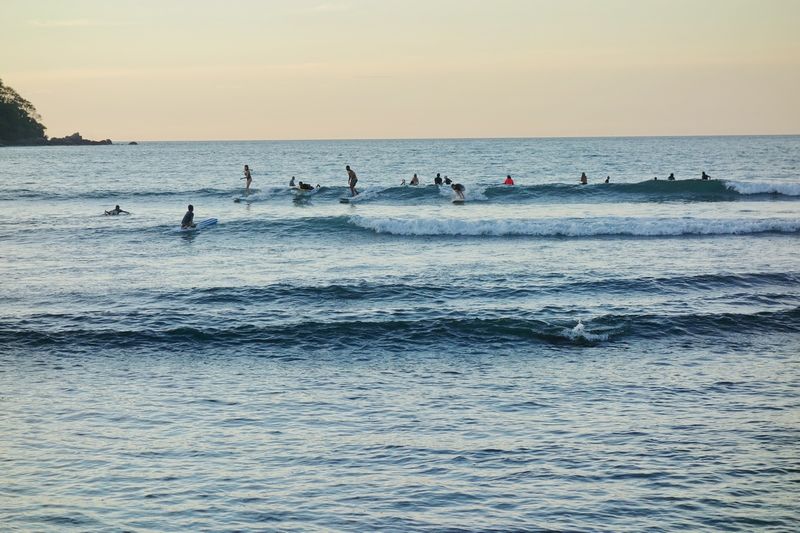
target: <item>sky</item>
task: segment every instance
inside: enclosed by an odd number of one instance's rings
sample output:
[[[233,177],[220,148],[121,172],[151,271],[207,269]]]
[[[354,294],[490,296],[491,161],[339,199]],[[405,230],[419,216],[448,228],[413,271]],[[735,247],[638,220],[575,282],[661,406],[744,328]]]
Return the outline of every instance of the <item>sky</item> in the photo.
[[[79,131],[86,138],[122,140],[217,140],[704,135],[800,134],[800,0],[52,0],[0,0],[0,78],[36,106],[51,137]]]

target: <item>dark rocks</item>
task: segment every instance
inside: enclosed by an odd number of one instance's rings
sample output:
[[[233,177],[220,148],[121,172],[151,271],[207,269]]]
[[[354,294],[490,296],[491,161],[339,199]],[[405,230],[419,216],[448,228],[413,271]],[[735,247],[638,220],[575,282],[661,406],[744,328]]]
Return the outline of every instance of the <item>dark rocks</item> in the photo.
[[[77,132],[61,138],[52,137],[47,142],[48,145],[63,146],[90,145],[111,145],[112,141],[109,139],[98,141],[85,139]]]

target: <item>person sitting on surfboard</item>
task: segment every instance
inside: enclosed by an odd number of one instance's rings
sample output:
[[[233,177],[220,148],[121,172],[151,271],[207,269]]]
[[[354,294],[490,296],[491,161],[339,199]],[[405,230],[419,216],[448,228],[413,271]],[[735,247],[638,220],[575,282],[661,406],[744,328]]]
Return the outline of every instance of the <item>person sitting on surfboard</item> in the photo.
[[[188,210],[184,216],[181,223],[181,228],[183,229],[192,228],[196,226],[193,222],[194,213],[193,212],[193,205],[188,205]]]
[[[504,182],[505,185],[514,185],[514,181],[509,174],[507,177]]]
[[[671,181],[675,181],[676,177],[675,179],[674,173],[670,173],[670,174],[667,179],[667,180]]]
[[[439,172],[434,179],[434,184],[437,185],[442,185],[442,179]]]
[[[414,186],[415,186],[419,185],[419,180],[416,173],[415,173],[409,183],[409,185]]]
[[[704,172],[706,171],[702,171],[701,179],[704,180],[708,180],[711,176],[708,175]]]
[[[446,176],[444,178],[444,182],[446,185],[450,185],[452,182],[453,181]]]
[[[607,176],[607,177],[604,182],[604,183],[608,184],[606,183],[610,183],[610,176]]]
[[[458,183],[452,183],[451,188],[455,191],[458,200],[465,200],[464,192],[466,188],[462,185]]]
[[[346,165],[346,169],[348,174],[348,185],[351,192],[351,196],[355,196],[359,194],[355,187],[358,180],[356,173],[351,169],[349,165]]]
[[[289,187],[295,187],[295,178],[293,175],[289,183]]]
[[[588,178],[585,173],[586,172],[582,172],[582,174],[580,178],[580,183],[583,184],[587,184],[588,182]]]
[[[105,215],[109,215],[130,214],[130,213],[126,211],[121,209],[119,205],[116,205],[115,208],[109,211],[108,210],[104,211]]]
[[[249,192],[250,186],[252,181],[251,172],[248,165],[246,163],[244,166],[244,178],[242,178],[246,180],[246,192]]]

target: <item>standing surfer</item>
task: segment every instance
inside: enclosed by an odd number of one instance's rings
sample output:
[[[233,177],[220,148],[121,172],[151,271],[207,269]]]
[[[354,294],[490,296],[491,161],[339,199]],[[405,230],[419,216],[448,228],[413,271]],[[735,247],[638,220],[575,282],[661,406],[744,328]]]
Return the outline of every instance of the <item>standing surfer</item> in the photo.
[[[360,193],[355,189],[358,179],[356,173],[351,169],[349,165],[346,165],[346,169],[348,174],[348,185],[351,192],[351,196],[355,196]]]
[[[244,178],[242,178],[246,180],[246,190],[245,188],[246,193],[249,193],[250,187],[252,180],[251,172],[248,165],[246,163],[244,166]]]

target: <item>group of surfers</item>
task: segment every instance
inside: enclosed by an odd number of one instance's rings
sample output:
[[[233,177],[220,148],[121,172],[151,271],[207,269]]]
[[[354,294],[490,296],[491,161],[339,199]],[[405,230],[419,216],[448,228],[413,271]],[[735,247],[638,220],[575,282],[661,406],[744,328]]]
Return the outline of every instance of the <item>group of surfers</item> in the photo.
[[[446,176],[442,178],[440,173],[437,173],[433,183],[438,186],[445,185],[450,185],[460,200],[464,199],[464,194],[465,189],[462,184],[456,183]],[[359,194],[356,188],[358,178],[354,170],[347,164],[345,168],[348,176],[348,186],[353,197]],[[294,175],[289,184],[290,187],[302,190],[313,190],[314,186],[300,181],[296,186]],[[249,193],[252,178],[250,169],[248,165],[244,165],[244,178],[246,182],[245,192]],[[401,179],[401,185],[419,186],[420,180],[415,172],[407,184],[405,179]],[[512,176],[508,175],[502,184],[513,186],[515,183]],[[580,184],[588,184],[588,178],[585,172],[582,172],[579,181]],[[701,179],[706,181],[712,177],[702,170]],[[674,173],[670,173],[667,180],[672,181],[676,180]],[[604,183],[610,183],[610,176],[606,176]],[[658,180],[657,176],[653,180]],[[316,188],[320,187],[319,183]]]
[[[439,172],[434,179],[434,184],[438,186],[443,185],[450,185],[457,196],[459,200],[464,200],[464,194],[465,188],[462,184],[456,183],[446,176],[442,178]],[[356,186],[358,179],[356,172],[347,164],[345,168],[348,178],[348,186],[353,197],[359,194]],[[311,190],[320,188],[319,183],[315,187],[310,184],[300,181],[296,183],[293,175],[289,183],[289,187],[301,190]],[[246,180],[245,193],[249,193],[252,180],[252,174],[248,164],[244,164],[243,179]],[[407,185],[415,186],[419,185],[419,179],[416,172]],[[514,185],[513,180],[509,174],[504,182],[507,185]],[[405,179],[403,179],[400,185],[406,185]]]
[[[438,186],[445,185],[450,185],[458,200],[464,200],[465,187],[461,183],[456,183],[446,176],[442,178],[439,172],[434,179],[434,184]],[[356,172],[347,164],[345,168],[348,176],[348,185],[352,198],[359,194],[356,186],[358,179]],[[188,205],[188,209],[181,222],[181,229],[196,227],[193,222],[194,212],[193,205]],[[315,187],[310,184],[300,181],[296,183],[293,175],[288,186],[301,190],[312,190],[320,188],[319,183]],[[245,164],[243,177],[246,181],[245,191],[249,192],[252,181],[251,169]],[[415,172],[407,184],[405,179],[401,179],[401,185],[419,186],[419,177]],[[105,215],[131,214],[129,212],[121,209],[117,204],[114,209],[104,211]],[[579,184],[588,184],[588,177],[583,171],[579,180]],[[502,184],[512,186],[516,184],[510,174]],[[701,179],[706,181],[712,177],[702,170]],[[666,179],[672,181],[676,180],[673,172]],[[610,176],[606,176],[604,183],[610,183]],[[653,180],[659,180],[656,176]]]
[[[585,172],[583,172],[578,182],[583,185],[588,184],[588,178]],[[708,180],[712,177],[702,170],[701,180]],[[675,181],[676,179],[674,173],[670,173],[670,174],[667,178],[668,181]],[[604,183],[610,183],[610,176],[607,176],[604,181]],[[656,181],[659,179],[657,177],[652,178]]]

